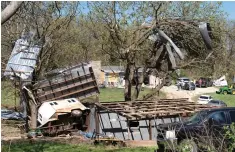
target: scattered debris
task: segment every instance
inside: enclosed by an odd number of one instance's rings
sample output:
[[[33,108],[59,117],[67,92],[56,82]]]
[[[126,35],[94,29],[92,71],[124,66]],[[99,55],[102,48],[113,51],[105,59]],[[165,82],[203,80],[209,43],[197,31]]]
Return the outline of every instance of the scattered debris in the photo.
[[[96,110],[94,114],[96,121],[95,125],[97,126],[94,128],[107,136],[114,137],[123,140],[153,140],[156,133],[156,129],[155,129],[158,125],[173,122],[177,122],[181,121],[190,115],[198,111],[205,109],[212,108],[206,105],[197,104],[193,102],[189,102],[187,98],[182,98],[178,99],[163,99],[152,101],[144,101],[122,102],[114,102],[100,103],[96,103]]]
[[[8,120],[25,120],[25,118],[23,114],[22,113],[13,111],[14,110],[1,109],[1,119]]]

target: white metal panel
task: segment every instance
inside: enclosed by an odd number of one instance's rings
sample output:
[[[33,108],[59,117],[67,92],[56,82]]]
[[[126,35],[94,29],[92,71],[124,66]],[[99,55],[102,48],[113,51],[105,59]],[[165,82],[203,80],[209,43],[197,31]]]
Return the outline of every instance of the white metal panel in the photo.
[[[54,118],[50,118],[56,113],[60,113],[65,114],[68,112],[70,112],[74,109],[81,109],[82,111],[90,108],[85,107],[81,102],[80,103],[77,99],[73,98],[69,98],[71,99],[59,100],[47,102],[44,102],[40,107],[38,111],[38,120],[41,124],[41,126],[45,125],[48,122],[54,120]]]
[[[39,46],[35,45],[30,45],[27,39],[18,39],[15,43],[15,45],[12,52],[7,65],[6,70],[4,73],[4,76],[13,76],[14,74],[15,73],[11,72],[8,71],[12,71],[12,68],[16,73],[16,75],[21,77],[22,79],[26,79],[31,78],[31,75],[34,70],[36,63],[38,55],[41,49]]]
[[[56,111],[48,102],[44,102],[46,103],[43,103],[40,107],[38,111],[38,116],[37,120],[40,122],[41,126],[45,125],[46,123],[50,121],[50,119],[53,115],[53,113],[54,115]]]
[[[49,106],[52,106],[57,112],[59,111],[63,111],[64,108],[65,111],[64,112],[68,111],[67,110],[71,111],[73,109],[78,109],[85,110],[90,108],[85,107],[81,102],[74,98],[70,98],[70,99],[61,100],[51,101],[46,103],[52,104],[54,104]],[[56,103],[58,104],[55,104]]]

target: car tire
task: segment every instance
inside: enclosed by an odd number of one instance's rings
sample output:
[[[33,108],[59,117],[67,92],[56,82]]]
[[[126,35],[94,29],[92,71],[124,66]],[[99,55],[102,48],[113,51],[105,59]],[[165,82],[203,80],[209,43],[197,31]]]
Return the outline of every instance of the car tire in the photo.
[[[226,95],[229,93],[227,91],[223,91],[223,94]]]
[[[181,141],[179,145],[179,152],[186,152],[184,151],[191,152],[198,152],[198,148],[196,144],[193,140],[189,139],[185,139]]]

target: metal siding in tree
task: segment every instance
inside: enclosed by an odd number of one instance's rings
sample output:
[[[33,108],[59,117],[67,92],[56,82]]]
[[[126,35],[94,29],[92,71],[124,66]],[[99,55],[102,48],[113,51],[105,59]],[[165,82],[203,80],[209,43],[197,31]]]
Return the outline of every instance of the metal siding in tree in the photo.
[[[12,52],[6,67],[6,71],[4,72],[4,76],[12,76],[15,74],[12,72],[12,68],[15,71],[16,75],[21,77],[22,79],[26,79],[31,78],[32,72],[34,71],[39,53],[41,49],[38,45],[30,45],[27,39],[18,39],[15,43],[15,45]]]

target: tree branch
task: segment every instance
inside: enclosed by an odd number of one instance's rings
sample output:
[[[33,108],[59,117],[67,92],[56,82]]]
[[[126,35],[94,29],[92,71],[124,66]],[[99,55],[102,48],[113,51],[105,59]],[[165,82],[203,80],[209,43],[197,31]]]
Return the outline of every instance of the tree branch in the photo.
[[[20,7],[23,2],[21,1],[12,1],[1,13],[1,25],[3,24],[11,18],[17,11]]]

